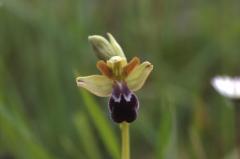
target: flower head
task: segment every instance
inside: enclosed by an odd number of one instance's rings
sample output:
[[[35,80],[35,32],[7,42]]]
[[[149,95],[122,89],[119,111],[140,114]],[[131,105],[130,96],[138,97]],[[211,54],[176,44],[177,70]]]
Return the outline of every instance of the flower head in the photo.
[[[236,77],[232,78],[228,76],[218,76],[214,78],[213,78],[212,82],[211,82],[214,88],[222,95],[231,99],[240,99],[240,77]]]
[[[114,121],[118,123],[124,122],[131,122],[135,120],[137,116],[137,112],[139,107],[139,102],[137,96],[133,93],[141,88],[144,84],[147,78],[153,69],[153,65],[147,61],[140,63],[140,59],[138,57],[134,57],[133,59],[128,62],[120,46],[111,34],[108,33],[109,41],[103,37],[97,35],[89,36],[89,40],[92,45],[95,52],[97,56],[100,60],[96,64],[98,68],[102,75],[81,76],[76,78],[77,85],[86,89],[92,93],[98,96],[103,97],[110,97],[109,102],[109,109],[111,117]]]

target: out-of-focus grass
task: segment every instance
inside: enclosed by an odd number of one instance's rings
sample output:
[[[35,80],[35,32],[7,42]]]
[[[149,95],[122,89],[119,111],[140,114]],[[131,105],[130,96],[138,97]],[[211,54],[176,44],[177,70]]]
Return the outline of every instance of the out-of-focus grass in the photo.
[[[95,101],[84,91],[82,91],[82,96],[85,104],[90,116],[92,119],[95,126],[103,141],[105,146],[108,150],[108,152],[111,157],[116,159],[120,157],[120,150],[119,141],[118,143],[115,135],[108,121],[109,117],[105,116],[103,112],[101,110],[101,106],[95,103]]]
[[[74,120],[75,124],[79,131],[79,137],[81,138],[80,140],[82,141],[83,147],[86,152],[87,156],[87,158],[92,159],[99,159],[101,158],[101,154],[99,148],[99,147],[96,141],[96,137],[92,134],[93,131],[89,125],[90,125],[87,119],[83,113],[78,113],[80,114],[77,114]]]
[[[100,100],[83,91],[80,95],[72,72],[76,71],[83,75],[94,74],[98,73],[95,67],[96,59],[87,41],[87,36],[93,34],[104,34],[109,31],[116,37],[128,57],[138,56],[143,60],[148,60],[154,64],[154,70],[142,91],[137,92],[141,103],[138,120],[131,125],[132,157],[141,159],[170,158],[217,159],[231,156],[235,149],[233,111],[230,103],[216,94],[209,84],[211,77],[217,74],[239,75],[239,67],[240,52],[239,41],[240,37],[239,2],[230,0],[214,1],[185,1],[167,0],[112,1],[108,0],[100,1],[88,1],[78,0],[58,1],[36,0],[32,1],[24,0],[3,0],[0,4],[0,159],[10,158],[23,159],[49,159],[56,158],[60,159],[93,158],[119,158],[119,140],[118,126],[111,121],[108,116],[107,99]]]

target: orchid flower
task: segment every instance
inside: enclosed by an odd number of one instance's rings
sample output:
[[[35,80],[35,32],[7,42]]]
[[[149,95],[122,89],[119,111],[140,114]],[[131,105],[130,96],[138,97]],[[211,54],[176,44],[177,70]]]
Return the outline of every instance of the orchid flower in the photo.
[[[129,123],[134,121],[137,117],[137,114],[139,106],[139,101],[137,97],[134,92],[141,89],[149,75],[153,69],[153,65],[147,61],[140,63],[140,59],[137,57],[133,58],[128,62],[126,57],[122,49],[118,43],[109,32],[108,35],[109,41],[103,37],[97,35],[89,36],[89,41],[92,46],[95,53],[99,60],[96,65],[98,69],[101,73],[101,75],[80,76],[76,78],[77,85],[100,97],[110,97],[108,105],[109,107],[110,115],[114,122],[118,123],[127,122]]]

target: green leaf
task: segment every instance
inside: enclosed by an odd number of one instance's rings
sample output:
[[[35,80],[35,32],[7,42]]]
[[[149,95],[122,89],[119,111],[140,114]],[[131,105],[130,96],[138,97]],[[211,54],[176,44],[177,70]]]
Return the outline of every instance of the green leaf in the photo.
[[[119,153],[120,147],[114,132],[110,125],[110,123],[108,122],[106,117],[100,108],[101,108],[88,93],[84,90],[80,92],[82,93],[81,94],[87,110],[91,118],[91,119],[100,135],[104,145],[106,148],[110,156],[114,159],[119,159],[120,157],[120,151]]]
[[[3,106],[0,102],[0,128],[1,136],[3,139],[4,144],[9,147],[13,154],[17,154],[16,155],[18,158],[35,159],[53,159],[53,158],[36,139],[29,129],[26,126],[21,119],[19,119],[10,114]]]
[[[101,159],[101,157],[99,147],[97,144],[97,138],[94,136],[93,131],[90,126],[87,118],[84,113],[82,113],[78,112],[75,116],[74,121],[76,127],[78,131],[79,136],[82,144],[83,144],[83,148],[86,153],[86,156],[90,159]]]

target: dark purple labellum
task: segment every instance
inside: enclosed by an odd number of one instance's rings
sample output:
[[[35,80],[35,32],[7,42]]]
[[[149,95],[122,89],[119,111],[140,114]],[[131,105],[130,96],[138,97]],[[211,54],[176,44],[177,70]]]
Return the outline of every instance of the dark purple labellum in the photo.
[[[129,122],[129,123],[134,121],[135,120],[137,116],[137,112],[139,105],[138,99],[137,99],[136,95],[131,92],[128,88],[126,84],[118,83],[114,86],[113,90],[111,98],[110,96],[109,104],[109,108],[111,115],[111,117],[115,122],[120,123],[124,121]]]

